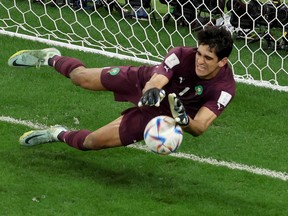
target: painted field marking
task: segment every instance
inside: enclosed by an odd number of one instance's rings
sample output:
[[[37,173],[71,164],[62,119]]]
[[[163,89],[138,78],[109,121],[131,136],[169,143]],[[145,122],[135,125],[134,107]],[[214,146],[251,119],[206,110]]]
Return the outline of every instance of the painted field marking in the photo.
[[[180,153],[175,153],[168,155],[172,157],[183,158],[184,158],[197,162],[208,164],[216,166],[225,167],[229,169],[236,170],[246,171],[247,172],[259,175],[266,176],[281,180],[286,181],[288,180],[288,173],[284,172],[276,171],[268,169],[263,168],[259,168],[255,166],[250,166],[243,164],[233,162],[229,162],[217,160],[212,158],[208,158],[202,157],[192,154],[188,154],[179,152]],[[0,116],[0,121],[15,124],[24,125],[30,127],[34,129],[42,129],[47,127],[46,125],[30,122],[32,121],[20,120],[10,117],[4,116]],[[145,145],[141,144],[134,144],[127,146],[129,147],[141,150],[148,151]]]

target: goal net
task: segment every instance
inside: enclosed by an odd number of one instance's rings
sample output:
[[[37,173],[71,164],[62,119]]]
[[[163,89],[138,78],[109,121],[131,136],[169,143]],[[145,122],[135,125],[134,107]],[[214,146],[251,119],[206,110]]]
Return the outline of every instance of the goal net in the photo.
[[[234,72],[237,81],[280,90],[288,91],[288,7],[287,2],[259,0],[195,0],[191,1],[179,0],[67,0],[0,0],[0,34],[9,35],[47,43],[51,45],[66,47],[123,59],[127,59],[149,64],[156,64],[160,62],[170,48],[177,46],[197,46],[196,37],[197,32],[205,25],[223,25],[230,30],[235,39],[234,50],[229,60]]]

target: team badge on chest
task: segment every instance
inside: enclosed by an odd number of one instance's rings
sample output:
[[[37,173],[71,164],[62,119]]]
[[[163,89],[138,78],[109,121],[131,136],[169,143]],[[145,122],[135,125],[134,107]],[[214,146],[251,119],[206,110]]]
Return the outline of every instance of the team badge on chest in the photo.
[[[196,86],[195,87],[195,95],[201,95],[203,92],[203,86],[199,85],[198,85]]]

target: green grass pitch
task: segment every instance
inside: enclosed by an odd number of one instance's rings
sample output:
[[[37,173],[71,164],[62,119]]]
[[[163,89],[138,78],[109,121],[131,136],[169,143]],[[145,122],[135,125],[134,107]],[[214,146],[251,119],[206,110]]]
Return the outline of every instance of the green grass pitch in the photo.
[[[242,215],[288,215],[287,181],[265,175],[200,162],[187,159],[168,156],[162,156],[132,148],[119,148],[97,151],[81,152],[71,148],[62,143],[56,143],[26,148],[19,145],[17,138],[32,127],[0,120],[1,147],[0,152],[0,201],[0,215],[14,216],[49,215],[85,215],[130,216],[173,215],[217,215],[221,216]],[[0,35],[0,48],[1,52],[0,67],[0,84],[1,88],[0,101],[0,110],[1,116],[48,125],[61,124],[71,128],[94,130],[116,118],[122,110],[131,104],[114,102],[112,92],[91,92],[72,85],[69,79],[63,77],[50,68],[17,69],[8,67],[7,62],[8,58],[17,51],[23,49],[40,49],[50,45]],[[185,133],[179,152],[231,163],[233,162],[251,167],[261,168],[279,172],[287,176],[288,132],[287,128],[288,104],[287,93],[237,83],[237,94],[235,99],[227,109],[203,136],[195,138]],[[59,48],[63,55],[67,55],[81,59],[89,67],[112,65],[134,64],[138,63],[119,60],[68,49]]]

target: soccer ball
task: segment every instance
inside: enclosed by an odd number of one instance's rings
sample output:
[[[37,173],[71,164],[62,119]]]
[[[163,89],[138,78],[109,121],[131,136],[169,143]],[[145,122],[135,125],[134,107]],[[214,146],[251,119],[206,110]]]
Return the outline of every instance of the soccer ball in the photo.
[[[179,147],[181,143],[183,138],[183,134],[182,129],[179,125],[177,125],[174,119],[168,116],[158,116],[149,121],[145,128],[144,133],[144,140],[149,150],[155,153],[157,153],[162,155],[166,155],[175,152]]]

